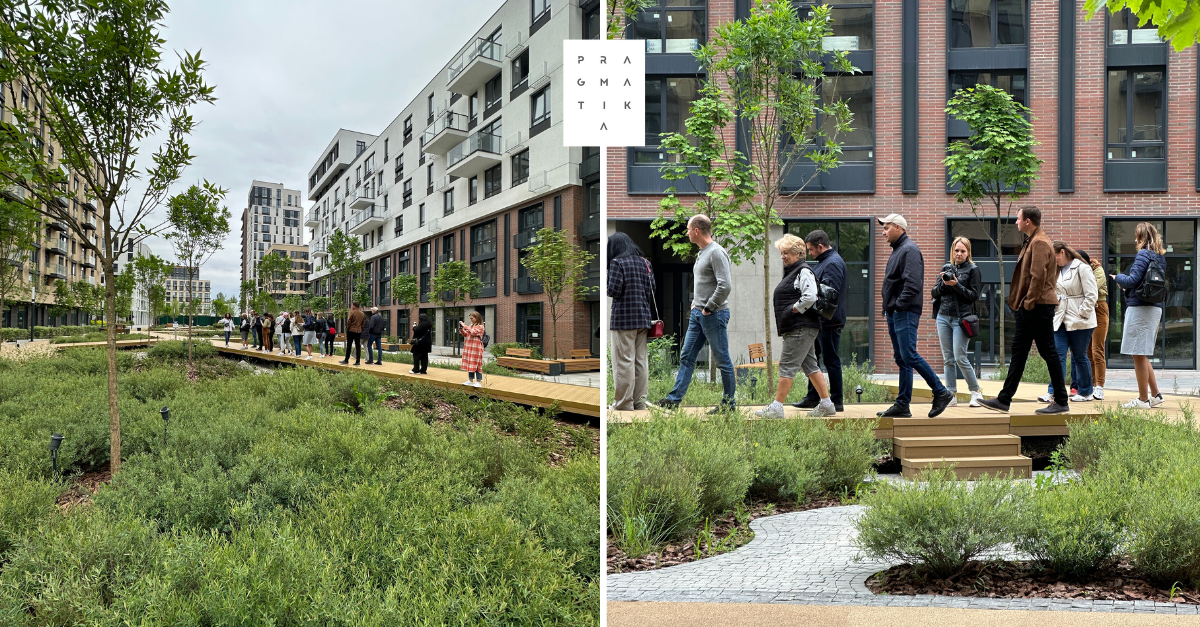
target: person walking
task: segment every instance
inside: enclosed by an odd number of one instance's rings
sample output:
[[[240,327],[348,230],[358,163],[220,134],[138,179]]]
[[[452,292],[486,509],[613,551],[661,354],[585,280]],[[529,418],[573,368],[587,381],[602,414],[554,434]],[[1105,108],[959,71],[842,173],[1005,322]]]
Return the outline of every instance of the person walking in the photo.
[[[1156,407],[1166,402],[1158,387],[1150,358],[1154,353],[1163,312],[1163,302],[1154,303],[1143,300],[1137,292],[1143,284],[1152,265],[1156,264],[1160,275],[1166,277],[1165,250],[1162,239],[1155,226],[1146,221],[1135,226],[1135,240],[1138,252],[1127,273],[1112,275],[1115,282],[1123,291],[1125,297],[1124,320],[1120,353],[1132,356],[1138,387],[1138,397],[1122,405],[1127,408],[1147,408]]]
[[[226,312],[222,320],[225,338],[225,346],[228,347],[230,338],[232,334],[234,326],[234,322],[230,313]]]
[[[907,220],[898,214],[892,214],[877,220],[883,227],[883,235],[892,249],[886,268],[882,289],[883,308],[896,363],[899,367],[899,392],[893,405],[876,415],[886,417],[911,417],[910,404],[912,398],[914,369],[933,390],[933,403],[927,417],[933,418],[940,415],[955,397],[941,382],[927,362],[916,350],[917,332],[922,311],[924,267],[922,252],[907,234]]]
[[[416,374],[427,374],[430,353],[432,348],[432,324],[427,314],[421,313],[418,318],[418,322],[414,325],[411,342],[411,350],[413,355],[414,363],[411,373]]]
[[[307,348],[307,355],[304,360],[311,360],[313,356],[312,351],[312,346],[318,342],[317,334],[319,326],[311,308],[306,308],[304,318],[304,334],[302,344]]]
[[[693,299],[687,328],[681,350],[680,363],[674,387],[665,398],[658,401],[655,405],[666,408],[677,407],[685,396],[694,374],[696,359],[705,341],[710,345],[713,358],[721,374],[723,397],[720,405],[708,413],[713,414],[736,408],[736,382],[728,346],[727,327],[730,315],[727,300],[731,290],[731,264],[728,252],[712,239],[710,218],[698,213],[687,222],[687,233],[690,241],[700,247],[693,269]]]
[[[367,342],[368,364],[382,365],[382,353],[383,355],[381,340],[386,328],[385,322],[376,305],[371,308],[372,315],[367,326]],[[372,346],[376,348],[374,358],[372,356]]]
[[[824,364],[828,377],[828,392],[837,412],[843,411],[843,382],[840,355],[840,336],[846,321],[847,300],[846,285],[847,271],[844,261],[838,252],[832,249],[830,238],[826,232],[818,229],[810,232],[804,239],[808,256],[816,261],[816,265],[812,267],[817,283],[835,288],[839,294],[838,305],[832,318],[820,320],[821,329],[817,337],[816,349],[819,360]],[[798,408],[813,409],[819,404],[819,393],[810,380],[805,398],[793,405]]]
[[[353,346],[355,355],[355,366],[359,366],[361,359],[361,337],[365,326],[366,318],[359,303],[355,302],[352,306],[347,322],[346,336],[345,355],[344,359],[339,363],[348,365],[351,352],[351,346]]]
[[[1069,411],[1067,390],[1062,367],[1054,341],[1054,320],[1058,302],[1056,289],[1058,268],[1051,240],[1041,228],[1042,214],[1038,207],[1028,206],[1018,209],[1016,226],[1026,237],[1020,250],[1006,305],[1014,312],[1016,327],[1011,343],[1009,368],[1002,390],[996,398],[982,400],[981,405],[987,409],[1008,413],[1012,398],[1016,393],[1025,369],[1030,349],[1035,343],[1039,353],[1048,366],[1051,379],[1053,403],[1035,411],[1040,414],[1062,413]]]
[[[281,322],[279,323],[279,327],[281,338],[279,355],[285,355],[290,354],[291,348],[291,330],[292,326],[290,317],[288,312],[284,311],[280,315]]]
[[[975,307],[982,282],[980,269],[973,263],[970,240],[959,235],[952,243],[951,262],[944,265],[931,292],[934,312],[943,359],[945,383],[948,390],[955,395],[948,406],[957,406],[957,370],[962,372],[971,396],[968,406],[979,407],[982,399],[982,390],[967,354],[969,339],[961,321],[967,316],[975,314]]]
[[[821,327],[820,317],[813,308],[818,299],[816,275],[804,260],[806,249],[804,241],[792,234],[786,234],[773,244],[780,253],[784,266],[782,279],[774,290],[773,301],[777,331],[782,339],[782,350],[779,366],[779,381],[774,401],[755,414],[762,418],[784,418],[783,402],[792,388],[795,374],[802,369],[812,386],[816,388],[819,399],[818,405],[807,414],[812,417],[834,416],[837,410],[829,395],[817,360],[816,343]]]
[[[609,410],[626,411],[645,409],[648,391],[648,334],[653,319],[652,306],[655,284],[650,262],[643,257],[642,252],[627,234],[618,232],[609,237],[607,246],[608,262],[606,277],[608,295],[612,300],[610,327],[611,362],[613,370],[614,401]]]
[[[300,357],[302,350],[302,346],[305,330],[304,319],[301,317],[299,309],[292,312],[291,318],[292,322],[292,347],[294,350],[294,357]]]
[[[1098,292],[1095,313],[1097,325],[1093,330],[1089,345],[1088,354],[1090,364],[1092,369],[1093,399],[1098,400],[1104,400],[1104,392],[1103,387],[1105,383],[1106,363],[1105,347],[1109,327],[1108,288],[1109,278],[1099,262],[1091,259],[1087,252],[1083,250],[1075,250],[1080,256],[1091,268],[1096,281]],[[1072,382],[1080,378],[1072,367]]]
[[[277,329],[277,321],[271,313],[267,312],[264,315],[263,328],[264,348],[265,352],[269,354],[273,351],[274,345],[273,341],[274,335]]]
[[[337,330],[332,312],[326,314],[324,327],[326,331],[322,351],[322,357],[328,357],[335,356],[334,344],[337,334]]]
[[[240,319],[240,323],[239,327],[241,339],[241,349],[246,350],[249,344],[248,341],[252,326],[246,313],[242,313]]]
[[[255,345],[254,348],[260,351],[263,349],[263,336],[264,320],[263,316],[252,311],[253,323],[252,328],[254,336]]]
[[[1058,299],[1054,317],[1054,338],[1059,358],[1063,365],[1065,381],[1068,349],[1071,355],[1072,388],[1077,391],[1068,399],[1072,402],[1087,402],[1093,400],[1091,365],[1088,356],[1092,333],[1096,325],[1095,306],[1098,296],[1098,290],[1092,268],[1065,242],[1053,240],[1052,245],[1059,271],[1056,283],[1056,295]],[[1040,402],[1050,403],[1053,399],[1052,388],[1048,388],[1047,394],[1039,398]]]
[[[482,386],[482,366],[484,349],[482,339],[485,332],[482,315],[477,311],[472,311],[469,316],[470,321],[469,325],[462,321],[458,321],[458,332],[464,337],[464,344],[462,350],[461,369],[468,372],[468,380],[462,384],[478,388]]]

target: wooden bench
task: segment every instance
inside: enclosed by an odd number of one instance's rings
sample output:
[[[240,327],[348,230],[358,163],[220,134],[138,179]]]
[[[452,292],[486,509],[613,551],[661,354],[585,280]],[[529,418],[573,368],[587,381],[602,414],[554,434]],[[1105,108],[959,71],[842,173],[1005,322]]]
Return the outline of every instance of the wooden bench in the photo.
[[[127,334],[129,333],[128,329],[125,325],[121,324],[117,324],[115,328],[115,334]]]
[[[563,361],[532,359],[532,349],[526,349],[508,348],[504,357],[496,358],[496,364],[509,369],[539,372],[555,377],[563,372]]]
[[[563,364],[563,368],[564,372],[571,373],[596,371],[600,371],[600,361],[599,357],[592,357],[590,349],[571,349],[569,355],[568,359],[557,360]]]
[[[749,363],[735,366],[735,379],[741,381],[745,378],[766,369],[765,356],[765,346],[761,343],[748,345]],[[778,362],[775,362],[776,372],[778,372]]]

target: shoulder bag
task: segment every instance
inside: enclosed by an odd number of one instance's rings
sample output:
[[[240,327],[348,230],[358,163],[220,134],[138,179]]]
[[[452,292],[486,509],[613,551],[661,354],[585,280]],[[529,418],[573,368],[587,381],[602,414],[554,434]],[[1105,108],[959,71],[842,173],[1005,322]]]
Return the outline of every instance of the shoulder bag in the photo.
[[[663,337],[664,333],[664,324],[659,315],[654,294],[653,286],[650,288],[651,303],[653,308],[653,316],[650,327],[648,331],[648,339],[655,339]],[[648,274],[652,280],[652,270],[648,261],[643,260],[646,266]],[[654,282],[651,280],[651,284]]]
[[[979,333],[979,327],[980,323],[979,318],[975,312],[975,303],[971,303],[971,313],[965,316],[960,319],[960,325],[968,339],[975,338]],[[951,294],[950,297],[957,298],[955,295]],[[968,272],[968,277],[970,276],[970,272]]]

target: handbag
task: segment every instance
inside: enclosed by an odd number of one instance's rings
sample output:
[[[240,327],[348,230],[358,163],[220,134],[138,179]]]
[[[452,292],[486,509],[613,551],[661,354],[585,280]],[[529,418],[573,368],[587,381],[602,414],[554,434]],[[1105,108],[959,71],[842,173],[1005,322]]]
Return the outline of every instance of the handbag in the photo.
[[[960,325],[964,332],[968,338],[973,338],[977,336],[979,332],[979,318],[974,313],[960,318]]]
[[[648,332],[648,339],[657,339],[663,337],[664,333],[664,324],[659,315],[653,288],[650,290],[651,302],[653,306],[653,317]],[[652,279],[652,271],[649,262],[644,260],[649,275]]]

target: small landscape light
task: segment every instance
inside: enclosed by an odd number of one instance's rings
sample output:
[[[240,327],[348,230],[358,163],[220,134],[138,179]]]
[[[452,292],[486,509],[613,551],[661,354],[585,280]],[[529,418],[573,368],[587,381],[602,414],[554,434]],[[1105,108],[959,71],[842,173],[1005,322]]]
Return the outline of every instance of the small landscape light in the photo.
[[[57,459],[58,451],[64,438],[65,437],[57,433],[52,435],[50,443],[50,451],[52,459],[53,469],[57,472]]]
[[[863,388],[861,384],[856,386],[856,388],[855,392],[857,396],[858,401],[856,402],[861,403],[861,397],[863,393]]]
[[[160,411],[160,413],[164,422],[164,427],[169,422],[170,416],[170,411],[168,407],[163,407]]]

